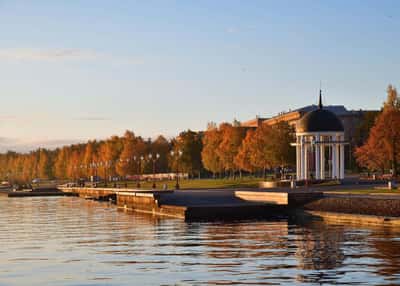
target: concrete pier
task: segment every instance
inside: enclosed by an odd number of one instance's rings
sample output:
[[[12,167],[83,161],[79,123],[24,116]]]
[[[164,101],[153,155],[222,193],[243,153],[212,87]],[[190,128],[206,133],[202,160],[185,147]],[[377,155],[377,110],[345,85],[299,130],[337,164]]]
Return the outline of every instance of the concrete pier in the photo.
[[[35,197],[56,196],[76,196],[77,194],[75,193],[63,192],[57,189],[49,189],[45,190],[30,190],[20,191],[4,190],[0,191],[0,196],[11,197],[17,198],[26,197]]]
[[[321,197],[322,193],[316,192],[310,192],[294,191],[289,194],[285,191],[267,191],[246,189],[236,190],[232,189],[194,190],[166,191],[152,191],[132,189],[92,188],[69,188],[62,191],[75,193],[84,198],[89,198],[101,200],[114,200],[119,208],[140,212],[145,212],[157,215],[182,218],[188,220],[217,219],[242,219],[259,218],[285,215],[290,211],[297,207],[313,200]]]
[[[274,204],[283,205],[287,205],[293,207],[301,206],[305,204],[324,197],[322,192],[305,190],[298,191],[294,190],[282,191],[271,191],[259,190],[257,191],[235,191],[236,196],[247,201],[260,202]]]

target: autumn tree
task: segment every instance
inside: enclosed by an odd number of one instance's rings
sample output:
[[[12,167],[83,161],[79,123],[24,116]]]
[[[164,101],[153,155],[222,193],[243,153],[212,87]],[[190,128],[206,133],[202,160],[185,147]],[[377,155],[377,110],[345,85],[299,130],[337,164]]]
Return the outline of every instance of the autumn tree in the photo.
[[[351,139],[352,139],[353,146],[360,146],[364,144],[367,140],[371,129],[374,125],[377,117],[380,113],[379,111],[365,111],[362,116],[359,122],[355,128],[354,133]]]
[[[38,151],[32,151],[25,156],[27,157],[24,164],[24,172],[26,175],[27,181],[29,181],[33,179],[38,177],[38,161],[39,157],[38,155]]]
[[[235,170],[239,169],[234,160],[239,151],[239,149],[246,134],[246,129],[242,127],[238,126],[234,126],[228,123],[224,123],[220,125],[221,138],[221,142],[216,150],[216,153],[219,157],[221,161],[223,167],[225,171],[229,171],[234,175]]]
[[[399,110],[400,108],[400,99],[398,96],[397,89],[393,86],[390,84],[387,89],[387,99],[385,103],[383,108],[386,109],[392,109]]]
[[[123,140],[123,145],[121,153],[118,161],[116,165],[116,171],[119,176],[124,177],[128,175],[130,171],[132,171],[133,162],[133,157],[135,140],[135,136],[133,132],[127,130],[124,135]]]
[[[254,172],[256,170],[256,166],[254,166],[251,162],[252,149],[253,149],[255,142],[255,131],[253,130],[248,130],[244,139],[235,158],[234,159],[236,165],[239,169],[250,172]]]
[[[269,144],[273,154],[272,159],[272,166],[278,166],[293,165],[295,161],[295,155],[296,157],[295,149],[290,144],[295,141],[294,131],[293,127],[286,122],[282,121],[272,126],[272,133],[269,139]]]
[[[82,162],[85,171],[85,175],[88,176],[92,175],[93,173],[89,168],[95,160],[96,156],[96,141],[88,141],[86,144]],[[78,152],[74,152],[73,156],[72,160],[73,158],[74,163],[79,164],[79,154]]]
[[[38,170],[38,174],[40,178],[47,179],[52,177],[52,163],[47,150],[43,149],[40,149],[39,154]]]
[[[364,167],[371,171],[380,171],[383,173],[388,162],[381,152],[376,152],[376,150],[384,150],[384,143],[381,137],[381,135],[377,128],[372,128],[370,135],[367,141],[360,147],[356,147],[355,151],[355,155],[357,163],[362,167]]]
[[[54,164],[54,174],[56,178],[58,178],[63,179],[67,177],[67,173],[68,153],[68,147],[64,147],[62,148],[57,150],[57,153],[56,158]]]
[[[290,146],[290,143],[294,141],[294,130],[287,122],[280,122],[271,126],[267,124],[263,124],[258,127],[255,132],[249,132],[246,137],[238,155],[236,158],[237,163],[241,163],[240,166],[249,170],[255,170],[253,169],[263,170],[264,176],[266,175],[266,170],[271,168],[293,164],[295,157],[295,152],[294,148]]]
[[[271,126],[266,124],[263,124],[258,127],[254,133],[254,137],[248,144],[249,152],[250,156],[250,163],[254,168],[263,170],[264,178],[266,174],[266,170],[273,167],[272,155],[273,156],[272,152],[272,148],[270,147],[269,138],[272,134],[273,130]]]
[[[151,147],[151,153],[154,155],[158,154],[161,156],[157,159],[156,164],[156,171],[160,173],[165,172],[167,172],[168,168],[168,161],[169,153],[171,148],[170,144],[164,136],[160,135],[152,142]]]
[[[216,151],[220,144],[222,140],[222,135],[214,123],[209,123],[207,129],[204,133],[203,140],[202,138],[203,148],[201,154],[202,161],[204,168],[213,173],[213,175],[223,172],[223,166],[219,156]]]
[[[374,125],[371,130],[368,138],[365,144],[355,149],[355,154],[357,161],[361,166],[371,170],[381,169],[383,172],[385,168],[390,168],[395,176],[398,174],[400,155],[400,109],[399,98],[396,89],[389,84],[387,91],[387,99],[383,107],[382,113],[378,116]]]
[[[85,175],[90,176],[89,171],[83,170],[81,168],[80,159],[80,155],[78,150],[73,150],[69,158],[68,165],[67,163],[66,173],[68,178],[76,179],[79,177],[80,173],[80,172],[84,172]],[[85,167],[85,169],[87,169],[86,166],[81,165],[83,166],[81,167]]]
[[[170,163],[170,168],[175,171],[179,163],[179,171],[188,173],[193,177],[196,173],[198,176],[203,168],[201,158],[202,143],[201,134],[189,130],[180,133],[178,137],[174,139],[172,143],[175,154],[179,154],[181,150],[182,154],[178,159],[177,157],[171,158]]]
[[[103,168],[104,176],[113,176],[116,172],[116,164],[120,156],[123,146],[122,140],[117,136],[113,136],[104,142],[101,142],[99,149],[98,159],[97,161],[102,164]]]

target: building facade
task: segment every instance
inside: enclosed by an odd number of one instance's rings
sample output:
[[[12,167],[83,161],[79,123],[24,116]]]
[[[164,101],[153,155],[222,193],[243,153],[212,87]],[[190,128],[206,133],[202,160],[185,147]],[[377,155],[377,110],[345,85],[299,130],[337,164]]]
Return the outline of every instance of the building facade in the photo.
[[[270,118],[260,117],[255,118],[241,123],[241,126],[251,128],[256,128],[262,124],[274,125],[275,124],[282,121],[288,122],[291,126],[295,127],[298,121],[306,114],[311,111],[318,110],[318,105],[309,105],[304,107],[293,110],[286,112],[279,113],[279,114]],[[363,118],[364,114],[372,111],[362,110],[350,110],[346,109],[343,105],[328,105],[324,106],[324,110],[330,111],[338,117],[342,123],[344,128],[345,138],[346,140],[351,141],[356,131],[357,126],[359,125]],[[379,112],[375,110],[371,112]]]

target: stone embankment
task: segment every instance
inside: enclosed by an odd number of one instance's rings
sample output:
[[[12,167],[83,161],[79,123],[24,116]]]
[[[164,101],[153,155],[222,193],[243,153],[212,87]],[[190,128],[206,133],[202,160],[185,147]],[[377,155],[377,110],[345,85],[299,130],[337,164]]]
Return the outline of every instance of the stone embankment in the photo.
[[[396,221],[400,221],[400,195],[375,195],[335,194],[324,192],[324,188],[282,189],[269,190],[261,189],[229,189],[162,191],[157,191],[134,189],[100,188],[63,188],[48,193],[44,192],[10,192],[2,193],[8,196],[21,196],[64,195],[79,196],[86,199],[104,200],[116,203],[117,207],[122,209],[140,212],[151,213],[155,215],[174,217],[190,220],[217,219],[245,219],[286,216],[290,214],[300,215],[304,211],[320,216],[324,213],[332,220],[345,221],[353,220],[357,222],[362,221],[367,223],[386,224],[396,225]],[[332,191],[331,187],[325,189]]]
[[[330,212],[351,214],[364,215],[386,216],[393,217],[400,217],[400,195],[363,195],[347,194],[343,195],[337,194],[325,194],[322,198],[304,205],[304,210]]]
[[[309,201],[321,197],[322,193],[314,192],[294,191],[290,192],[284,191],[266,191],[249,189],[233,190],[222,189],[204,190],[157,191],[152,191],[129,189],[95,188],[64,188],[63,191],[71,193],[75,193],[81,197],[88,199],[109,200],[115,201],[118,207],[123,209],[141,212],[151,213],[157,215],[183,218],[189,220],[216,219],[244,219],[282,216]]]

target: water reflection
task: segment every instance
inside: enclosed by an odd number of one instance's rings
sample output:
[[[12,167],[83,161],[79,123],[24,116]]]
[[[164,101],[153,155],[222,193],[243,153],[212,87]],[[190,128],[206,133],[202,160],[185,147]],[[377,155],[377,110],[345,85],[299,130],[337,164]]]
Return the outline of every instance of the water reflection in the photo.
[[[395,280],[400,278],[400,239],[398,231],[393,231],[395,230],[390,228],[386,228],[382,230],[382,235],[378,235],[376,232],[371,234],[371,237],[368,239],[375,250],[371,256],[382,261],[379,266],[377,270],[377,274],[380,275],[385,276],[391,279]]]
[[[297,247],[296,256],[298,260],[298,267],[307,270],[333,269],[341,266],[344,260],[345,256],[341,247],[345,238],[344,237],[345,231],[343,227],[333,227],[321,222],[313,222],[300,229],[297,235],[296,243]]]
[[[228,285],[313,284],[400,284],[400,278],[400,238],[398,230],[385,228],[357,228],[353,226],[328,224],[320,221],[311,221],[303,223],[290,219],[274,221],[210,222],[196,222],[186,223],[178,219],[163,219],[151,215],[118,211],[114,205],[83,200],[78,198],[35,198],[13,199],[0,198],[0,285],[129,285],[220,284]]]

